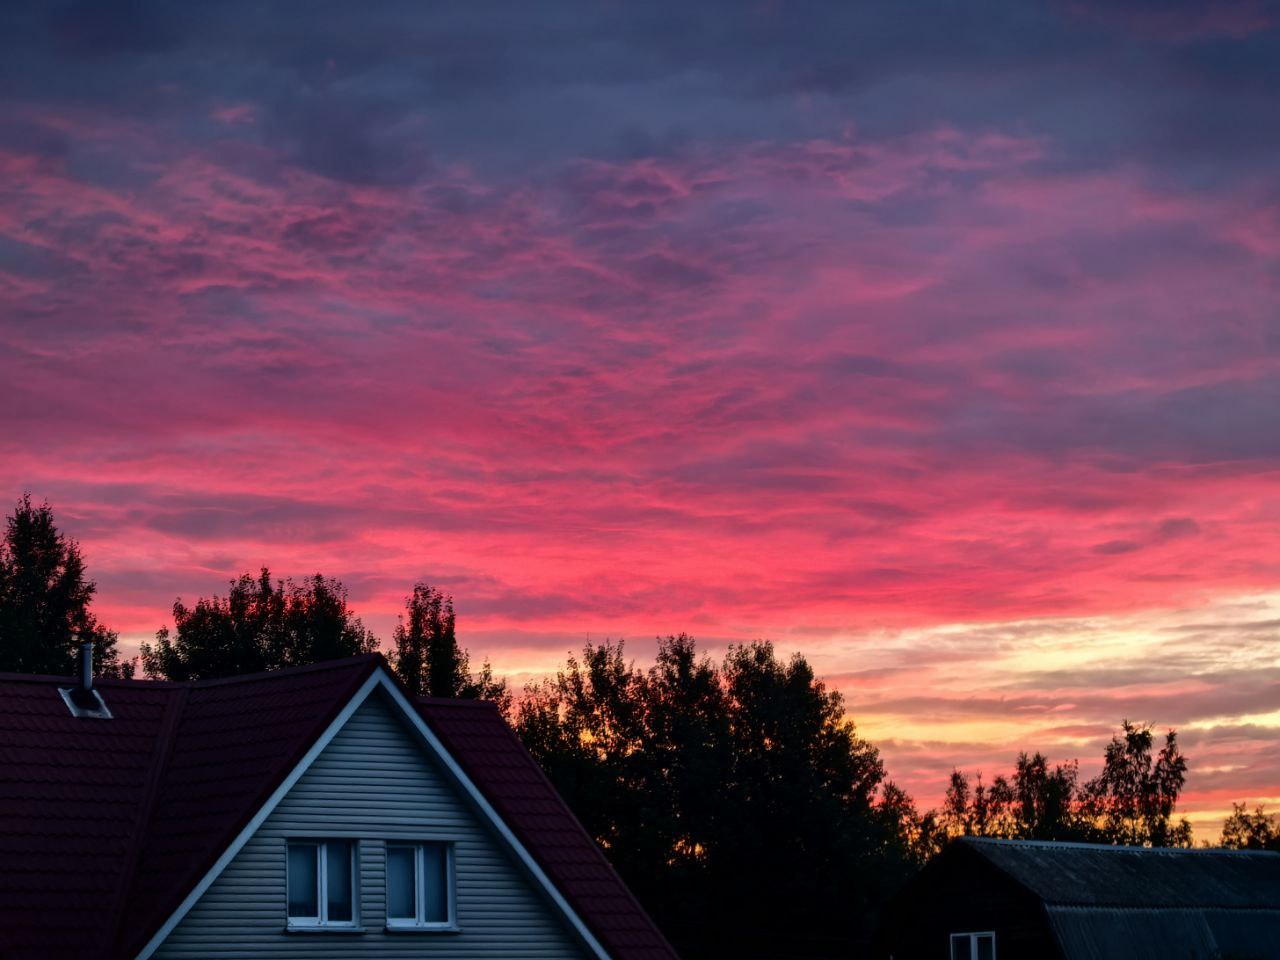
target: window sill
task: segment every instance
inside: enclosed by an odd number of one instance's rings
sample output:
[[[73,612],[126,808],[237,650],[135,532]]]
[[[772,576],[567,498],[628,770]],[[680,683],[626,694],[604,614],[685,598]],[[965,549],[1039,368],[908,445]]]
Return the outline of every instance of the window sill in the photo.
[[[461,927],[456,924],[439,924],[387,923],[385,929],[387,933],[402,934],[456,934],[462,932]]]
[[[361,934],[367,931],[360,924],[298,924],[290,922],[285,927],[287,933],[320,934]]]

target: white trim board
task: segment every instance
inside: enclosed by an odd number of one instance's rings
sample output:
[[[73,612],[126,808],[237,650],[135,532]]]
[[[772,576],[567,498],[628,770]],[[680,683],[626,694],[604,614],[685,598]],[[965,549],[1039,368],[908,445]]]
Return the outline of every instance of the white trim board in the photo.
[[[382,689],[399,709],[404,719],[498,835],[508,846],[529,875],[561,912],[572,928],[598,960],[611,960],[610,956],[536,861],[431,730],[383,667],[379,665],[253,817],[137,955],[135,960],[148,960],[251,838],[307,770],[375,689]]]

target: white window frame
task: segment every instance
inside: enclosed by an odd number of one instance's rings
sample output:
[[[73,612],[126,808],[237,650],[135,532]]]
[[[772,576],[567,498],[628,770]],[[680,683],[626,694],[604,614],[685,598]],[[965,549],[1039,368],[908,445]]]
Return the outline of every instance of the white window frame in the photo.
[[[351,838],[335,838],[291,837],[286,839],[286,920],[288,930],[359,930],[359,877],[358,840]],[[315,846],[317,850],[317,917],[295,917],[289,913],[288,893],[289,887],[289,847],[296,846]],[[328,877],[327,862],[330,843],[341,843],[349,846],[352,914],[350,920],[328,920]]]
[[[955,957],[955,943],[959,940],[967,940],[969,948],[969,960],[977,960],[978,954],[978,942],[980,938],[990,938],[992,953],[992,960],[996,960],[996,936],[994,931],[977,931],[979,932],[955,933],[950,934],[950,960]]]
[[[457,931],[455,852],[455,845],[452,841],[423,839],[419,840],[387,840],[385,844],[387,855],[394,847],[409,848],[414,851],[414,889],[415,915],[413,919],[391,917],[387,906],[385,916],[386,928],[390,931]],[[443,847],[445,858],[447,920],[441,921],[425,921],[425,865],[424,850],[427,845]],[[389,904],[388,875],[384,868],[384,904]]]

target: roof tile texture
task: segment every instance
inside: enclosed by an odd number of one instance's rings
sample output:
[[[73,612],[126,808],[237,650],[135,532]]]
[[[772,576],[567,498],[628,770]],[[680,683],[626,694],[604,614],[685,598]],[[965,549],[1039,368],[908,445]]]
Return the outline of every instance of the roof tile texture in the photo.
[[[672,960],[677,956],[606,859],[602,851],[569,810],[549,780],[491,703],[424,699],[418,707],[451,754],[458,758],[464,770],[536,859],[553,883],[567,898],[611,955],[622,960]]]

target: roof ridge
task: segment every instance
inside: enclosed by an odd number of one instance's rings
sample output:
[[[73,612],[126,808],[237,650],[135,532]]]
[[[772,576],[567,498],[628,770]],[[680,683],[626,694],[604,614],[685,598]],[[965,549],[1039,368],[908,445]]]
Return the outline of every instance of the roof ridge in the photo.
[[[312,663],[286,666],[248,674],[239,674],[223,677],[182,682],[186,686],[202,689],[239,683],[251,683],[275,678],[349,667],[364,663],[380,661],[386,663],[385,658],[379,651],[347,657],[318,661]]]
[[[285,675],[293,675],[347,667],[373,660],[387,662],[385,657],[379,650],[369,653],[276,668],[245,674],[237,674],[221,677],[180,681],[147,677],[114,678],[110,677],[94,677],[94,685],[123,687],[166,689],[187,688],[203,688],[270,679]],[[66,675],[30,674],[18,672],[0,672],[0,683],[9,682],[39,684],[74,684],[78,682],[76,676]]]
[[[956,840],[970,846],[1034,847],[1040,849],[1069,849],[1090,850],[1118,854],[1131,854],[1161,856],[1193,854],[1197,855],[1250,856],[1280,856],[1280,852],[1263,850],[1249,850],[1218,847],[1192,847],[1146,846],[1065,841],[969,836],[960,836]]]
[[[78,683],[78,677],[70,675],[27,674],[19,672],[0,672],[0,683],[17,683],[74,685]],[[160,688],[171,688],[185,685],[187,682],[147,678],[122,678],[94,676],[93,681],[95,687],[101,685],[120,687],[141,686]]]
[[[1134,904],[1107,904],[1101,905],[1086,903],[1051,901],[1045,900],[1044,907],[1057,911],[1076,911],[1084,913],[1096,913],[1110,911],[1128,913],[1140,912],[1149,913],[1166,912],[1189,913],[1202,913],[1209,911],[1240,913],[1280,913],[1280,909],[1275,906],[1262,904],[1248,905],[1225,905],[1209,903],[1181,906]]]
[[[186,685],[178,685],[167,703],[153,753],[147,781],[134,825],[133,840],[128,849],[125,862],[113,901],[111,913],[112,928],[104,942],[104,950],[114,952],[121,936],[127,905],[131,899],[144,844],[146,840],[176,739],[176,734],[188,700],[190,687]]]

